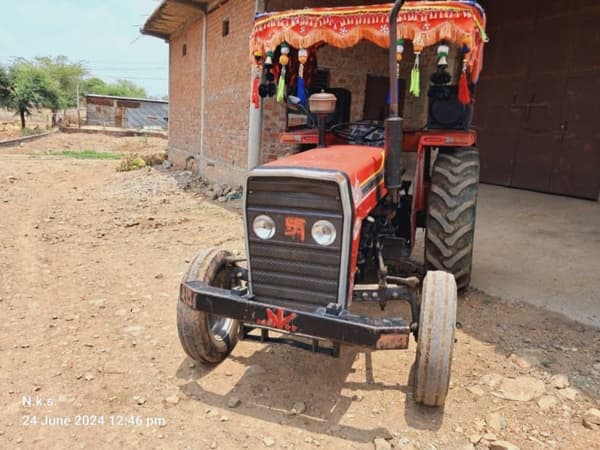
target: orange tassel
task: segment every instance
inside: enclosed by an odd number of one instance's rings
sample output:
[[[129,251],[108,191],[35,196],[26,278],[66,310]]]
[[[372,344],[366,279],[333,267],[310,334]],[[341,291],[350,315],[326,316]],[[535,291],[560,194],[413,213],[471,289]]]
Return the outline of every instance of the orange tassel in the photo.
[[[463,71],[461,75],[459,80],[458,93],[458,99],[462,104],[467,105],[471,103],[471,97],[469,88],[468,83],[466,71]]]
[[[251,101],[256,109],[260,108],[259,91],[259,85],[260,79],[256,76],[253,80],[252,86],[251,97]]]

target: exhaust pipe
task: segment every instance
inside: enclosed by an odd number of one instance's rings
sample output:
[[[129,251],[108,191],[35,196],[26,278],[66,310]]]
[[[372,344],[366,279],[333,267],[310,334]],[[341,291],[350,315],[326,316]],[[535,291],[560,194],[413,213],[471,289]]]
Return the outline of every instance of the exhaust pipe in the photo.
[[[401,7],[405,2],[405,0],[396,0],[390,13],[389,24],[390,35],[389,46],[389,76],[390,108],[390,115],[385,122],[385,161],[384,176],[386,188],[391,192],[394,201],[399,199],[399,189],[402,183],[402,176],[404,169],[402,162],[402,125],[403,119],[399,117],[398,92],[398,64],[396,58],[397,32],[397,18]]]

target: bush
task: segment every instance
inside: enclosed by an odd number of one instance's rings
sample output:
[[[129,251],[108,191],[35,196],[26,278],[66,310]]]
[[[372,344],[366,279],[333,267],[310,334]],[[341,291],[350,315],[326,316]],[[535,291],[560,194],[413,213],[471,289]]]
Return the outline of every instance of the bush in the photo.
[[[125,157],[121,162],[119,166],[116,170],[119,172],[123,172],[142,169],[147,166],[146,162],[143,157],[133,154]]]
[[[21,129],[21,133],[23,137],[41,134],[43,131],[43,130],[36,126],[35,128],[28,128],[30,127],[23,128]]]

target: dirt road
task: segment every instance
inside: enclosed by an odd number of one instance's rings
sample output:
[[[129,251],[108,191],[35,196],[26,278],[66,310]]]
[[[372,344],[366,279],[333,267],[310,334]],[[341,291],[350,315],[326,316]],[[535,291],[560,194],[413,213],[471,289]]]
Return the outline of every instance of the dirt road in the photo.
[[[61,136],[0,152],[0,448],[174,448],[178,449],[301,448],[499,449],[600,448],[600,432],[591,408],[600,408],[600,332],[530,306],[510,304],[471,290],[459,300],[459,322],[451,388],[443,411],[415,406],[408,381],[415,350],[371,353],[345,346],[337,359],[284,346],[242,341],[223,365],[207,368],[192,363],[181,350],[175,326],[175,302],[180,278],[197,249],[215,245],[243,253],[242,228],[238,203],[214,204],[197,192],[186,173],[153,169],[116,173],[118,161],[63,158],[47,155],[65,148],[150,152],[164,147],[165,141],[121,138]],[[295,404],[300,414],[290,414]]]

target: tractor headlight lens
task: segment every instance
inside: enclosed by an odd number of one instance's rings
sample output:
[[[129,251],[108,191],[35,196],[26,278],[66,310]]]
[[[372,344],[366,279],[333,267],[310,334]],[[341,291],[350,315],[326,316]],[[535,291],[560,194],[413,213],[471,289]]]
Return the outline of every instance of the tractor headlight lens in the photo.
[[[274,235],[276,230],[275,223],[272,218],[266,215],[258,215],[253,221],[253,225],[252,227],[255,234],[261,239],[266,240],[271,239]]]
[[[316,243],[323,246],[328,246],[332,244],[336,238],[336,230],[334,226],[330,221],[326,220],[319,220],[313,224],[311,231],[312,236]]]

